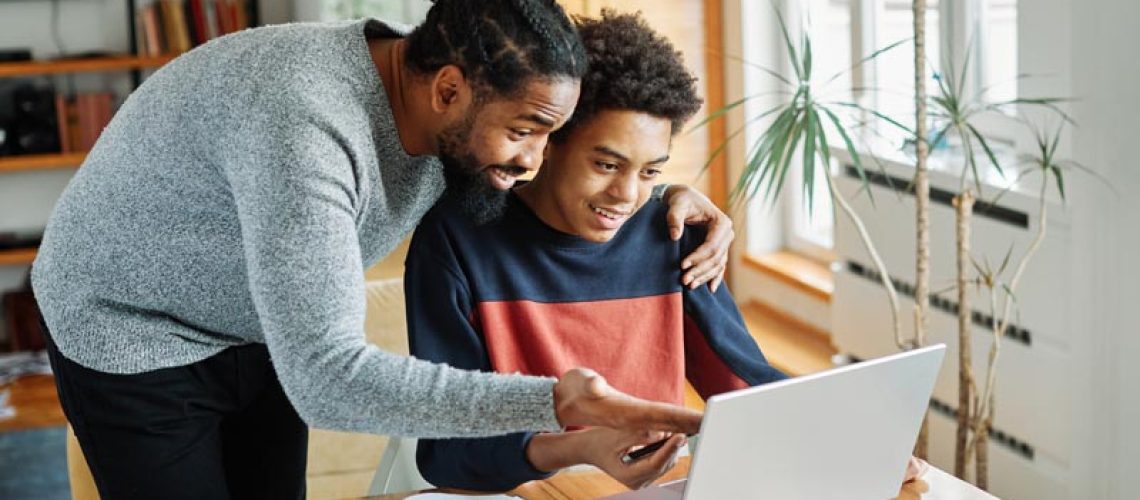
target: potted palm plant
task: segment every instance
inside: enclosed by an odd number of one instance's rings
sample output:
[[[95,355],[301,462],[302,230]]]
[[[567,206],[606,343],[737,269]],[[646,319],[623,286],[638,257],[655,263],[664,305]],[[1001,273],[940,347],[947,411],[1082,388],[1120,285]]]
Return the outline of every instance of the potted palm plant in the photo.
[[[889,303],[895,344],[900,350],[925,345],[929,295],[929,187],[927,159],[931,145],[953,136],[961,143],[962,162],[959,189],[954,199],[956,210],[957,289],[959,304],[959,403],[955,474],[963,478],[969,461],[976,459],[975,476],[980,487],[988,486],[986,440],[993,421],[995,370],[1000,351],[1000,341],[1008,327],[1019,278],[1044,237],[1044,219],[1034,244],[1017,262],[1015,273],[1007,283],[1001,278],[1011,262],[1009,255],[999,267],[980,264],[970,254],[970,220],[975,199],[983,194],[979,163],[988,161],[1000,174],[1006,171],[987,139],[973,121],[983,114],[1029,106],[1050,110],[1064,123],[1072,121],[1058,108],[1061,98],[1020,98],[991,104],[984,99],[985,89],[968,97],[964,88],[970,65],[968,55],[960,70],[947,62],[945,75],[936,75],[936,95],[926,96],[925,0],[913,1],[915,39],[915,126],[913,130],[887,115],[854,102],[829,100],[813,82],[812,42],[804,29],[794,44],[781,13],[774,6],[792,78],[766,68],[759,68],[783,84],[783,102],[746,120],[746,125],[770,117],[772,121],[749,149],[744,168],[730,195],[734,205],[762,194],[767,201],[774,202],[784,187],[789,170],[802,168],[802,189],[810,208],[817,174],[825,177],[829,199],[851,220],[878,273]],[[832,149],[828,139],[838,137],[869,196],[863,152],[855,147],[852,130],[863,122],[842,119],[843,111],[853,111],[903,131],[915,145],[916,247],[915,336],[903,338],[898,296],[889,274],[861,218],[833,185],[827,171]],[[1001,317],[991,313],[993,340],[983,387],[979,390],[972,372],[969,299],[965,291],[972,285],[988,289],[992,306],[1003,311]],[[1063,171],[1091,169],[1055,158],[1061,127],[1052,137],[1037,133],[1038,154],[1021,159],[1032,167],[1021,174],[1038,173],[1052,176],[1063,199]],[[747,96],[714,112],[704,123],[717,118],[759,95]],[[915,454],[925,458],[927,436],[925,423],[916,444]],[[857,62],[856,67],[909,40],[902,40],[876,51]],[[728,142],[744,131],[744,127],[733,132],[712,154],[709,162],[723,151]],[[825,85],[836,80],[842,73],[825,80]],[[1041,218],[1045,216],[1042,197]]]

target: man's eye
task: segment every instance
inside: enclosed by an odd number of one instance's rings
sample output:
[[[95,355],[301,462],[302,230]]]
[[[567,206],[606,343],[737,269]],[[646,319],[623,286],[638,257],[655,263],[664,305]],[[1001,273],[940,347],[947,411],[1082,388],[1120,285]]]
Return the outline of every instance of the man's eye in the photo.
[[[614,171],[618,170],[619,166],[613,163],[601,161],[595,161],[595,165],[604,170],[609,171]]]
[[[661,173],[661,169],[645,169],[642,171],[642,175],[649,178],[657,177]]]
[[[510,134],[513,139],[520,139],[525,138],[531,135],[534,131],[527,129],[510,129]]]

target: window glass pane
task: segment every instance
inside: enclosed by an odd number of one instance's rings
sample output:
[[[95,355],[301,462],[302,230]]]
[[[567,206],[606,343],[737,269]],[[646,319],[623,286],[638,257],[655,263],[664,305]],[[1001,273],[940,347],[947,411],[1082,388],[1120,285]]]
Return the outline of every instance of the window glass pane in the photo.
[[[351,19],[369,17],[412,25],[416,25],[423,21],[430,6],[430,2],[419,0],[322,0],[321,19],[327,20]]]
[[[985,97],[990,103],[1014,99],[1017,97],[1017,84],[1016,77],[1018,73],[1017,48],[1017,0],[983,0],[983,14],[984,45],[980,47],[984,60],[983,85],[987,88]]]
[[[851,89],[855,85],[849,70],[852,64],[851,0],[809,0],[808,8],[809,32],[813,47],[813,87],[822,99],[847,101],[851,100]],[[829,83],[826,82],[840,72],[842,76]]]
[[[831,165],[817,165],[816,174],[813,179],[813,187],[814,196],[810,209],[807,203],[807,197],[800,188],[803,183],[802,168],[795,168],[789,174],[790,179],[789,194],[795,193],[793,204],[789,208],[790,217],[788,221],[792,233],[788,238],[787,245],[795,250],[810,252],[817,249],[831,250],[834,245],[834,214],[832,201],[828,193],[827,180],[818,173],[824,169],[830,174],[836,171],[836,163],[833,158]]]
[[[855,85],[850,69],[853,62],[851,8],[851,0],[809,0],[807,16],[813,51],[813,86],[817,99],[828,101],[853,101],[852,89]],[[830,250],[833,246],[834,221],[831,201],[828,192],[827,181],[819,172],[831,171],[830,166],[818,165],[811,189],[814,195],[812,206],[808,207],[806,192],[803,188],[802,158],[798,155],[792,167],[784,194],[790,202],[786,205],[785,232],[785,245],[795,250],[818,255],[814,250]],[[843,75],[828,84],[829,79],[839,73]],[[832,142],[838,143],[839,138],[835,137]]]
[[[905,43],[880,55],[875,63],[877,86],[880,90],[876,92],[879,111],[887,114],[902,123],[914,123],[914,43]],[[879,0],[881,4],[874,38],[876,50],[901,40],[914,38],[912,1],[906,0]],[[925,40],[927,67],[927,91],[930,95],[938,88],[933,76],[940,66],[941,57],[939,27],[940,21],[939,0],[927,0]],[[879,126],[892,138],[901,139],[903,134],[889,127]]]

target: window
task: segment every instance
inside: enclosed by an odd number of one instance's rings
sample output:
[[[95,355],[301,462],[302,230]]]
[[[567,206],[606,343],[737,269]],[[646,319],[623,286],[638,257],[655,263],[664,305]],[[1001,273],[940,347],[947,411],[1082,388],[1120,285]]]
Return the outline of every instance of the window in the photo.
[[[984,66],[982,88],[987,90],[985,96],[990,102],[1008,101],[1017,98],[1018,52],[1017,33],[1017,0],[984,0],[980,14],[981,18],[980,24],[985,28],[981,33],[981,42],[979,46],[985,48],[981,52]]]
[[[1017,98],[1018,87],[1017,0],[927,0],[926,28],[927,94],[937,94],[935,78],[949,59],[960,69],[967,50],[974,49],[966,92],[972,95],[982,91],[988,102],[998,102]],[[913,36],[913,8],[911,0],[782,0],[775,3],[782,8],[793,34],[802,25],[810,32],[813,48],[813,84],[822,85],[828,78],[878,49]],[[817,176],[813,206],[809,208],[802,190],[796,188],[802,181],[800,169],[793,169],[789,174],[783,199],[775,216],[765,212],[766,200],[756,199],[749,211],[749,232],[773,236],[770,228],[753,227],[777,219],[780,225],[779,245],[817,259],[826,259],[833,254],[834,212],[826,193],[826,181]],[[904,43],[817,91],[833,100],[857,100],[907,125],[914,121],[913,80],[913,43]],[[770,10],[747,7],[749,0],[742,0],[743,33],[777,32]],[[744,87],[749,94],[768,87],[772,78],[759,72],[745,72]],[[878,122],[875,133],[894,148],[901,144],[904,133]],[[983,133],[1001,138],[1003,127],[980,120]],[[780,39],[773,39],[764,43],[780,43],[780,68],[789,73]],[[773,246],[749,241],[749,249]],[[760,134],[749,132],[749,143]],[[828,138],[832,144],[839,144],[839,138]],[[834,164],[829,169],[835,173],[839,166]]]
[[[914,123],[914,43],[905,43],[875,58],[867,74],[868,78],[862,85],[879,89],[871,94],[875,98],[867,104],[903,123]],[[856,27],[867,32],[864,38],[872,43],[864,52],[868,54],[883,47],[914,36],[914,22],[911,0],[873,0],[873,11],[861,19],[863,25]],[[941,16],[938,0],[927,0],[925,35],[925,49],[928,62],[926,87],[929,92],[937,88],[934,75],[941,65],[942,57],[940,34]],[[902,140],[900,131],[886,127],[879,128],[891,141]]]
[[[351,19],[369,17],[411,25],[416,25],[423,21],[432,3],[424,0],[321,0],[320,19],[325,20]]]
[[[854,61],[851,47],[852,37],[852,0],[811,0],[803,4],[805,24],[813,43],[813,87],[819,91],[819,98],[830,100],[849,101],[853,99],[854,78],[849,71]],[[782,225],[784,246],[797,252],[822,261],[832,260],[834,214],[832,201],[826,194],[828,190],[827,181],[821,176],[815,176],[812,188],[815,195],[809,208],[805,191],[797,188],[786,191],[783,209],[787,215]],[[789,172],[788,186],[800,186],[803,181],[803,169],[795,168]],[[829,82],[833,75],[847,72],[844,76]],[[799,165],[803,159],[797,158],[793,165]],[[834,173],[834,165],[827,169]]]

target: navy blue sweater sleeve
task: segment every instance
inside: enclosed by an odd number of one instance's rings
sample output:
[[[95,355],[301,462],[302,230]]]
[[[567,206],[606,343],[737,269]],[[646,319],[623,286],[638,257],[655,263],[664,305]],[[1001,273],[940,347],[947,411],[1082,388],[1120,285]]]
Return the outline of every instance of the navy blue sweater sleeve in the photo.
[[[695,389],[706,399],[711,395],[731,389],[733,385],[724,378],[735,376],[751,387],[787,378],[785,374],[770,365],[755,340],[748,331],[738,308],[726,285],[722,285],[714,294],[706,285],[692,290],[685,287],[683,295],[686,335],[686,372]],[[682,255],[686,255],[704,240],[704,230],[691,226],[686,228],[682,244]],[[712,356],[701,356],[701,352],[708,353]]]
[[[473,303],[469,286],[460,269],[441,221],[431,217],[425,219],[413,237],[405,267],[405,288],[410,352],[415,357],[467,369],[492,371],[481,335],[472,324]],[[545,478],[550,475],[534,468],[526,458],[525,451],[533,433],[517,433],[498,437],[474,439],[421,439],[417,451],[417,464],[423,477],[436,486],[485,491],[507,491],[526,481]]]

